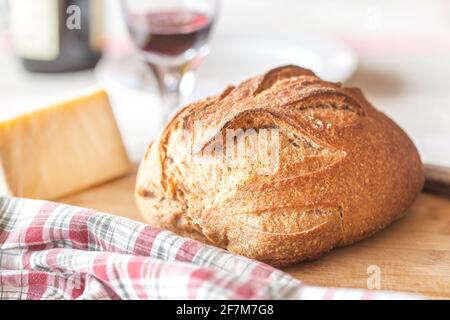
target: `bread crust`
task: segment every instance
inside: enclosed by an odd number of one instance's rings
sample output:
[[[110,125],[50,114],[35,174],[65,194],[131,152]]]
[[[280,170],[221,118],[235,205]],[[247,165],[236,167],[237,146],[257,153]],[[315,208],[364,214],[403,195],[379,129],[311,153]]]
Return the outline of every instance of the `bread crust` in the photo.
[[[370,105],[359,89],[323,81],[308,70],[295,66],[283,66],[229,88],[220,94],[186,106],[175,115],[162,132],[149,146],[139,168],[135,193],[139,209],[150,224],[280,267],[315,258],[336,247],[347,245],[371,235],[402,216],[420,192],[424,181],[421,161],[415,146],[408,137],[393,121]],[[248,158],[237,159],[243,163],[231,165],[222,161],[210,163],[195,161],[195,154],[204,154],[207,148],[217,147],[217,137],[224,137],[228,129],[255,129],[260,134],[262,128],[273,128],[277,130],[277,167],[269,174],[261,174],[261,163],[249,162]],[[218,150],[226,151],[230,146],[224,138]],[[224,160],[220,153],[211,156]]]

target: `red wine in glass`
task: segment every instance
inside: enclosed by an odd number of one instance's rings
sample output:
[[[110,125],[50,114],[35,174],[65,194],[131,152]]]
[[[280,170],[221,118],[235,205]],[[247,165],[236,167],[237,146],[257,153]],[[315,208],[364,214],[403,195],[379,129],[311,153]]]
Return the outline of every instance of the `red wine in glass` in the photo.
[[[195,71],[209,51],[209,35],[212,29],[214,20],[217,15],[220,1],[214,0],[122,0],[122,8],[130,36],[138,50],[138,54],[149,67],[155,76],[164,112],[163,121],[167,121],[176,109],[184,104],[184,99],[190,95],[193,89],[195,81]]]
[[[171,10],[169,11],[158,11],[140,14],[133,13],[128,15],[127,22],[131,36],[138,47],[143,51],[148,53],[169,56],[176,56],[184,54],[190,49],[200,49],[206,42],[212,25],[212,21],[209,17],[202,13],[186,10]]]

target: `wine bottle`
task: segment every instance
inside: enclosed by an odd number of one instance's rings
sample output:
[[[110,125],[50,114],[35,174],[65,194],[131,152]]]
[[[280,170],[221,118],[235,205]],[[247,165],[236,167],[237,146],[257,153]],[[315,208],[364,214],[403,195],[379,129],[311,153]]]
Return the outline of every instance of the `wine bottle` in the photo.
[[[16,54],[21,60],[23,65],[28,71],[52,73],[80,70],[94,67],[101,56],[101,13],[102,0],[10,0],[11,12],[10,18],[13,43]]]

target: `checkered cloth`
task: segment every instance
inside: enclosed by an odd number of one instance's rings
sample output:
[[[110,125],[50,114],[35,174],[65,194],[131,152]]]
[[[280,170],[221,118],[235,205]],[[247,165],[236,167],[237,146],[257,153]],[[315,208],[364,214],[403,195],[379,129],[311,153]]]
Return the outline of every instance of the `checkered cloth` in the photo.
[[[314,287],[302,283],[283,272],[266,265],[199,242],[177,236],[173,233],[120,217],[81,208],[46,201],[11,198],[0,198],[0,299],[7,299],[363,299],[412,298],[405,294],[363,290]]]

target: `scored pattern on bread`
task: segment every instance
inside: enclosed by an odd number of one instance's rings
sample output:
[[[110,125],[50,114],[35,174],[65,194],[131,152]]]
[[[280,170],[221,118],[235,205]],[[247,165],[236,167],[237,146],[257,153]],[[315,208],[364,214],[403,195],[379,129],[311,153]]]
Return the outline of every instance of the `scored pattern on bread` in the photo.
[[[210,134],[205,136],[203,140],[197,142],[201,144],[205,144],[226,125],[237,117],[246,112],[250,113],[262,110],[277,115],[286,121],[302,118],[316,114],[324,109],[332,109],[333,111],[352,112],[358,115],[364,115],[364,111],[354,97],[338,84],[324,82],[309,73],[305,74],[304,69],[297,67],[289,66],[285,68],[278,68],[273,70],[269,81],[261,89],[260,84],[265,82],[265,76],[253,78],[243,83],[230,91],[222,98],[214,98],[207,100],[205,104],[200,107],[189,108],[179,116],[183,118],[183,125],[186,130],[192,129],[193,123],[202,122],[208,125]],[[275,77],[273,71],[278,71],[281,76]],[[240,104],[238,108],[234,108],[236,104]],[[282,79],[281,75],[288,76]],[[274,79],[279,80],[274,83]],[[329,114],[332,119],[333,114]]]
[[[231,218],[242,224],[254,229],[258,232],[264,232],[278,234],[290,234],[310,232],[317,228],[319,228],[328,223],[331,215],[335,215],[340,220],[340,208],[310,208],[294,207],[292,208],[278,208],[268,211],[236,214]]]
[[[149,147],[139,168],[136,187],[136,197],[139,208],[149,223],[277,266],[285,266],[299,261],[313,259],[337,246],[347,245],[370,235],[402,216],[420,191],[423,181],[422,166],[415,146],[398,126],[368,103],[359,89],[346,87],[321,80],[310,71],[296,66],[287,66],[277,68],[228,88],[220,94],[188,105],[177,113]]]
[[[221,150],[225,150],[226,133],[225,129],[241,129],[241,133],[252,128],[256,128],[256,132],[262,128],[279,128],[279,154],[277,175],[267,174],[261,174],[263,168],[267,163],[260,161],[255,162],[251,154],[240,159],[238,170],[246,170],[246,179],[229,186],[232,188],[241,188],[241,186],[251,183],[261,183],[284,179],[293,178],[312,173],[323,169],[334,164],[339,161],[345,156],[345,152],[341,150],[336,150],[331,146],[306,136],[294,126],[290,125],[274,114],[268,114],[264,111],[256,111],[249,114],[247,111],[242,113],[231,122],[227,123],[222,129],[220,133],[222,140],[218,143],[213,139],[207,142],[200,151],[204,153],[206,148],[211,149],[215,148]],[[223,158],[223,153],[215,156]],[[288,163],[288,158],[293,160]],[[230,171],[229,175],[234,173]]]

